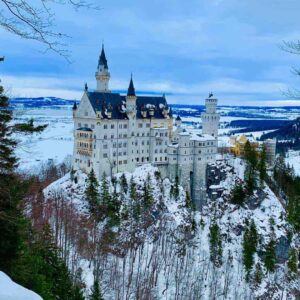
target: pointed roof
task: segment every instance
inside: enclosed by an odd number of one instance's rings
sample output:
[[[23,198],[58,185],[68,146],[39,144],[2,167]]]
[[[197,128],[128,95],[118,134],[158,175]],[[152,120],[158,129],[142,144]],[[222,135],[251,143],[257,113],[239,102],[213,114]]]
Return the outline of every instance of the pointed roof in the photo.
[[[73,110],[77,110],[77,104],[75,100],[74,102],[72,110],[73,108]]]
[[[179,115],[178,116],[177,114],[176,121],[181,121],[181,119]]]
[[[127,96],[136,96],[135,91],[135,90],[132,78],[132,74],[131,73],[131,78],[130,83],[128,89]]]
[[[102,50],[99,58],[98,65],[99,67],[100,65],[104,66],[104,69],[108,69],[108,66],[106,57],[104,49],[104,45],[102,43]]]

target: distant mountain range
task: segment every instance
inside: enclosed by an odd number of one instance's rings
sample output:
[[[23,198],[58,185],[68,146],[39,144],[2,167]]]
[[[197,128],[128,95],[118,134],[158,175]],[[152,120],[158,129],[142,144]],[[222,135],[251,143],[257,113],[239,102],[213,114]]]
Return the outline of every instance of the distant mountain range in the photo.
[[[261,139],[264,140],[270,138],[276,138],[277,140],[277,147],[279,151],[282,150],[286,150],[287,148],[298,149],[300,148],[300,117],[298,117],[298,118],[292,121],[291,121],[286,125],[272,132],[262,135]]]

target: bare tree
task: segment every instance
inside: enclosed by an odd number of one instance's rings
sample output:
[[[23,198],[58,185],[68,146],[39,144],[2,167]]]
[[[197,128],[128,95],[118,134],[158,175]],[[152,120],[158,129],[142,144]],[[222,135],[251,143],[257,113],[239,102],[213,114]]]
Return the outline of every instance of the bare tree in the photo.
[[[62,56],[69,61],[70,52],[67,48],[66,40],[68,37],[66,34],[59,32],[54,29],[55,25],[55,14],[53,10],[53,5],[67,5],[76,10],[83,8],[99,10],[100,9],[96,6],[83,0],[0,0],[0,27],[22,38],[37,41],[46,46],[45,51],[46,52],[50,50]]]
[[[298,41],[288,41],[290,42],[284,41],[280,48],[283,50],[292,54],[300,55],[300,40],[296,40]],[[284,92],[285,95],[292,98],[296,99],[300,99],[300,91],[299,89],[291,88],[287,90],[289,91]],[[292,67],[292,73],[296,75],[296,76],[300,76],[300,68]]]

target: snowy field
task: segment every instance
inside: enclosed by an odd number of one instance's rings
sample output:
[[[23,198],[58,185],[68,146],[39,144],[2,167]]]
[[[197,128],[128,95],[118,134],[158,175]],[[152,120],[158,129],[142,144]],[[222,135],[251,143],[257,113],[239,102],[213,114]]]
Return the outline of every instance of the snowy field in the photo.
[[[17,150],[17,154],[20,159],[19,163],[20,165],[20,170],[24,171],[35,168],[45,161],[53,161],[56,163],[62,162],[67,156],[72,154],[73,148],[73,124],[71,108],[66,108],[62,109],[33,109],[15,113],[18,121],[27,121],[32,118],[34,119],[36,125],[48,124],[48,126],[45,131],[40,134],[21,136],[17,136],[19,143]]]

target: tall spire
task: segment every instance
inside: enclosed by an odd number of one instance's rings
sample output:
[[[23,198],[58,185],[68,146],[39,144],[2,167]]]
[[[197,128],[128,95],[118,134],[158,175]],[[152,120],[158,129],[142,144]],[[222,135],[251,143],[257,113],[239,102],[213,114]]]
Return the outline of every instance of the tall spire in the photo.
[[[108,66],[106,57],[104,49],[104,44],[102,44],[102,48],[98,63],[98,67],[101,66],[105,67],[103,68],[106,69],[108,70]]]
[[[131,72],[131,76],[130,83],[128,89],[127,96],[136,96],[135,91],[135,90],[132,78],[132,74]]]

